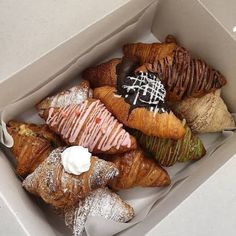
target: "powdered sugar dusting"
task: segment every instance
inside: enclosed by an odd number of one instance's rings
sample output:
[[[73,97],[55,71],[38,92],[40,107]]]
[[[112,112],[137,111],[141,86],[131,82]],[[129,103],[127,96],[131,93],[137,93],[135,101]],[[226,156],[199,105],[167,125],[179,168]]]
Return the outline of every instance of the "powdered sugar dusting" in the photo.
[[[72,205],[81,198],[83,198],[89,194],[89,192],[99,187],[104,187],[111,178],[118,174],[118,170],[113,163],[108,162],[101,160],[96,157],[92,157],[94,161],[93,160],[93,164],[88,172],[87,171],[88,175],[75,175],[69,174],[65,172],[61,163],[61,153],[65,148],[58,148],[51,152],[51,153],[47,159],[30,175],[24,180],[23,185],[28,191],[34,194],[42,197],[44,201],[56,207],[64,207],[67,205]]]
[[[118,222],[126,222],[132,219],[134,215],[134,209],[126,203],[116,194],[112,192],[107,188],[100,188],[95,190],[88,195],[85,199],[78,202],[76,206],[69,208],[65,210],[65,219],[66,225],[71,227],[73,230],[73,235],[76,236],[82,235],[85,225],[88,216],[100,216],[106,219],[111,220]]]

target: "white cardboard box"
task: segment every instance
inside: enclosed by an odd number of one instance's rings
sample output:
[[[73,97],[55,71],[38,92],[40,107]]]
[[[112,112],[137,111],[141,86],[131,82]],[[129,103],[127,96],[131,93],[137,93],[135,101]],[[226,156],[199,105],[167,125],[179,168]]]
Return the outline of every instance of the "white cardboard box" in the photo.
[[[217,17],[217,10],[211,5],[211,1],[182,0],[178,1],[170,0],[161,1],[147,9],[151,3],[156,1],[132,0],[106,17],[85,29],[18,73],[13,76],[0,85],[0,92],[1,96],[0,109],[35,91],[40,90],[33,99],[21,107],[22,111],[32,104],[67,82],[86,67],[102,60],[116,53],[116,49],[124,43],[139,40],[152,32],[157,39],[162,40],[165,35],[171,33],[176,35],[182,45],[191,50],[194,54],[202,57],[210,64],[219,69],[226,77],[229,84],[223,89],[224,97],[232,112],[236,112],[236,97],[234,91],[236,83],[234,79],[236,72],[235,62],[236,56],[236,50],[235,35],[228,31],[231,27],[226,19],[222,24]],[[5,180],[0,182],[0,203],[5,216],[1,224],[9,225],[12,221],[8,235],[14,235],[16,231],[18,235],[64,235],[68,233],[61,229],[57,221],[56,227],[52,227],[52,223],[46,220],[42,212],[22,189],[19,181],[15,176],[10,165],[6,160],[5,154],[1,153],[1,165],[0,177]],[[217,158],[204,160],[199,166],[199,171],[191,173],[191,176],[177,186],[163,199],[154,207],[146,219],[120,235],[143,235],[152,229],[190,194],[194,191],[228,160],[236,153],[236,138],[233,133],[226,141],[214,154]],[[10,86],[13,90],[9,96],[7,90]],[[14,110],[8,116],[14,116]],[[38,89],[45,85],[43,91]],[[17,86],[12,86],[21,81]]]

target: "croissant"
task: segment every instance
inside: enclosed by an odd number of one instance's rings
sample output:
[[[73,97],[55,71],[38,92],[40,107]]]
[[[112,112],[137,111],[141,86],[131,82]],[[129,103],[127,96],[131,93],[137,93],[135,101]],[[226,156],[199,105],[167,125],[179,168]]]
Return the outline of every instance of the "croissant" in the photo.
[[[85,224],[87,220],[88,216],[99,216],[112,221],[124,223],[130,220],[134,217],[134,211],[132,207],[126,203],[116,194],[112,192],[107,188],[100,188],[93,191],[84,199],[79,201],[75,205],[64,209],[65,222],[67,226],[73,229],[73,236],[80,236],[84,231]]]
[[[171,107],[175,113],[181,117],[184,117],[189,125],[193,132],[199,133],[216,132],[221,131],[227,128],[235,127],[235,122],[232,116],[227,109],[227,107],[220,95],[220,90],[208,94],[200,98],[189,98],[179,102],[172,103]]]
[[[71,87],[71,88],[62,91],[53,96],[48,97],[36,105],[37,110],[43,110],[47,109],[51,107],[57,108],[58,107],[63,107],[69,105],[75,104],[79,104],[89,98],[92,98],[93,92],[91,88],[90,90],[90,86],[88,81],[83,80],[79,85]]]
[[[119,171],[119,175],[109,181],[109,185],[112,189],[116,190],[125,189],[131,188],[136,186],[147,187],[157,187],[166,186],[170,184],[171,182],[170,178],[167,172],[162,168],[158,165],[156,161],[150,158],[139,148],[137,150],[131,151],[123,154],[109,155],[105,156],[105,159],[110,161],[114,163],[117,167]]]
[[[176,45],[176,43],[159,43],[149,44],[138,43],[132,44],[125,45],[123,49],[125,56],[132,57],[137,57],[144,65],[140,68],[135,70],[142,71],[148,71],[156,74],[159,79],[161,80],[165,87],[167,94],[167,101],[178,101],[190,97],[200,97],[206,94],[214,91],[220,88],[226,84],[226,81],[223,75],[218,71],[212,68],[201,59],[197,59],[191,58],[190,53],[182,47]]]
[[[136,148],[136,139],[123,129],[123,125],[119,123],[99,100],[89,99],[82,103],[77,105],[71,105],[61,108],[52,108],[45,110],[39,112],[46,121],[46,122],[53,131],[60,135],[65,142],[70,145],[79,145],[88,148],[90,152],[97,153],[105,153],[112,154],[125,152]]]
[[[97,66],[86,69],[82,74],[82,77],[90,82],[90,83],[93,88],[102,86],[107,85],[115,87],[116,85],[116,80],[117,78],[116,73],[116,69],[117,65],[121,62],[121,59],[117,58],[115,58],[108,61]]]
[[[152,154],[159,163],[161,165],[166,167],[174,165],[177,162],[185,162],[191,160],[197,160],[201,158],[205,155],[206,151],[202,142],[197,136],[193,134],[190,128],[186,125],[186,121],[184,119],[183,124],[186,130],[186,132],[183,138],[178,140],[166,139],[162,139],[157,137],[149,136],[143,134],[139,131],[132,131],[133,135],[135,136],[142,147]]]
[[[14,141],[14,144],[11,150],[15,157],[17,162],[17,166],[16,170],[17,174],[23,177],[30,173],[32,173],[37,166],[45,159],[46,159],[50,152],[56,147],[60,146],[62,143],[56,135],[50,131],[46,125],[27,124],[27,123],[15,121],[9,121],[7,125],[7,129],[9,133],[12,137]]]
[[[161,138],[167,138],[178,139],[183,137],[185,133],[185,129],[182,124],[180,120],[171,112],[156,113],[146,109],[146,108],[139,107],[134,109],[130,112],[131,105],[125,101],[123,97],[115,95],[116,89],[108,86],[97,88],[94,91],[94,97],[100,99],[114,116],[125,125],[131,128],[139,130],[147,135],[157,136]]]
[[[51,152],[47,159],[46,159],[37,167],[33,173],[27,176],[23,182],[23,186],[26,190],[35,195],[40,197],[47,203],[57,208],[65,207],[74,205],[78,200],[83,198],[87,196],[91,191],[97,189],[97,188],[106,186],[107,182],[112,178],[118,174],[118,170],[113,163],[107,162],[96,157],[91,157],[91,165],[88,171],[83,173],[79,175],[75,175],[67,173],[61,163],[61,154],[64,148],[57,148]],[[84,158],[79,156],[78,156],[78,158]]]

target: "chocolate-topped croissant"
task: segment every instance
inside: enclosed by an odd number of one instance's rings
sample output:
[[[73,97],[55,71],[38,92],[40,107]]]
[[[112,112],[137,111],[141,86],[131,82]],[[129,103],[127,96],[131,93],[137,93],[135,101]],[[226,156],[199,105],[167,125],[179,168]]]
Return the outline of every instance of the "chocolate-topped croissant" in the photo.
[[[119,175],[118,175],[110,181],[109,180],[109,185],[112,189],[117,190],[126,189],[131,188],[136,186],[147,187],[157,187],[168,186],[171,182],[170,178],[167,172],[162,168],[158,164],[154,159],[152,159],[139,148],[137,150],[131,151],[123,154],[109,155],[105,155],[105,159],[114,163],[117,167],[119,171]]]
[[[148,136],[144,134],[139,131],[130,131],[137,139],[141,146],[146,150],[153,155],[160,165],[165,166],[165,167],[174,165],[177,162],[184,162],[192,160],[198,160],[205,155],[206,151],[202,142],[197,136],[193,134],[190,128],[186,125],[186,121],[184,119],[183,124],[186,130],[184,137],[178,140],[167,139],[157,138],[159,137]]]
[[[107,188],[100,188],[93,191],[84,199],[79,201],[74,205],[70,207],[64,209],[64,213],[65,221],[66,225],[73,229],[73,236],[80,236],[84,231],[85,224],[89,216],[99,216],[112,221],[117,222],[124,223],[130,220],[134,217],[134,211],[132,207],[126,203],[115,193],[111,191]]]
[[[43,110],[39,110],[39,114],[43,117],[50,128],[59,135],[69,145],[79,145],[88,148],[90,152],[97,153],[106,153],[111,154],[122,153],[136,148],[137,144],[135,138],[125,131],[122,124],[118,122],[100,101],[95,99],[89,99],[80,104],[71,105],[59,108],[51,108]]]
[[[36,167],[44,160],[45,160],[51,151],[55,148],[61,145],[62,143],[57,135],[52,132],[46,125],[39,125],[21,122],[15,121],[9,121],[7,124],[7,130],[12,137],[14,142],[13,146],[11,150],[15,157],[17,162],[16,170],[17,174],[23,177],[33,172]]]
[[[94,89],[94,97],[101,100],[105,105],[110,112],[120,121],[125,125],[131,128],[139,130],[147,135],[156,136],[163,138],[167,138],[178,139],[182,138],[185,134],[185,129],[181,122],[171,111],[167,111],[162,108],[163,112],[157,110],[160,108],[154,108],[146,109],[145,107],[139,106],[133,108],[131,104],[125,101],[125,98],[117,94],[117,92],[115,88],[107,86],[102,87]]]
[[[88,195],[91,191],[101,187],[105,187],[109,180],[118,174],[118,170],[113,163],[102,160],[94,156],[91,157],[91,160],[89,170],[78,175],[74,174],[68,173],[62,163],[62,153],[66,148],[57,148],[51,152],[49,156],[37,167],[33,173],[27,176],[23,182],[23,186],[26,190],[35,195],[40,197],[47,203],[57,208],[62,208],[73,205],[80,199],[82,199]],[[78,154],[78,162],[84,157]]]
[[[157,76],[163,83],[167,92],[167,101],[178,101],[184,98],[191,97],[200,97],[206,94],[214,91],[220,88],[226,84],[226,80],[222,74],[208,65],[201,59],[191,58],[190,52],[174,43],[155,43],[151,44],[139,43],[128,44],[123,47],[124,54],[128,57],[137,57],[143,65],[136,71],[148,71],[156,74]]]

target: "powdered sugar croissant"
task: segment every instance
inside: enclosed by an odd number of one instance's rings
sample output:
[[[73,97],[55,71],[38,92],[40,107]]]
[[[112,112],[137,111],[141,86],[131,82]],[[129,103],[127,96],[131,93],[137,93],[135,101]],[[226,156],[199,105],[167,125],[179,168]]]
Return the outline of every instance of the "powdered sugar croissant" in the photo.
[[[136,186],[149,187],[155,187],[168,186],[171,182],[170,178],[168,174],[164,169],[159,166],[157,162],[149,157],[139,148],[136,150],[132,151],[122,154],[118,154],[114,155],[106,156],[106,160],[113,162],[119,170],[119,175],[114,178],[110,181],[109,180],[109,185],[112,189],[116,190],[125,189],[131,188]]]
[[[171,107],[175,113],[179,115],[180,117],[184,117],[189,125],[193,132],[201,133],[214,132],[222,131],[226,128],[230,128],[235,127],[235,122],[232,116],[229,112],[226,105],[220,95],[220,90],[208,94],[200,98],[189,98],[179,102],[172,103]]]
[[[97,188],[106,186],[107,182],[111,179],[118,174],[118,170],[113,163],[107,162],[96,157],[91,157],[91,164],[89,170],[79,175],[70,174],[66,172],[61,162],[61,154],[64,148],[58,148],[53,150],[49,156],[37,167],[33,173],[28,176],[23,182],[23,186],[26,190],[35,195],[39,196],[47,203],[57,208],[63,208],[67,206],[71,206],[75,204],[78,200],[83,198],[87,196],[91,191],[97,189]],[[78,156],[78,159],[84,157]]]
[[[17,174],[23,177],[30,173],[32,173],[37,166],[44,160],[45,160],[51,151],[56,147],[60,146],[62,143],[57,135],[50,131],[46,125],[39,125],[22,122],[16,121],[9,121],[7,124],[7,130],[12,137],[14,141],[13,148],[12,146],[11,150],[15,157],[17,162],[16,170]]]
[[[73,229],[73,236],[79,236],[83,233],[86,221],[89,216],[99,216],[112,221],[124,223],[132,219],[134,215],[134,211],[132,207],[126,203],[116,194],[112,192],[107,188],[100,188],[93,191],[84,199],[79,201],[74,205],[68,208],[64,208],[64,213],[66,225]]]
[[[89,82],[84,80],[78,85],[62,91],[52,96],[46,98],[36,105],[36,108],[41,111],[45,109],[50,109],[48,108],[52,107],[56,108],[74,104],[79,104],[89,98],[92,98],[93,91],[90,88]]]
[[[79,145],[88,148],[90,152],[97,153],[107,153],[112,154],[125,152],[136,148],[136,139],[123,129],[123,125],[119,123],[99,100],[89,99],[82,103],[59,108],[52,108],[43,110],[39,110],[39,112],[51,129],[61,136],[61,137],[68,145]]]

